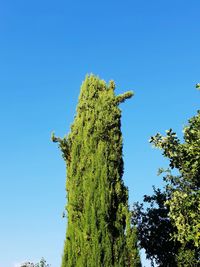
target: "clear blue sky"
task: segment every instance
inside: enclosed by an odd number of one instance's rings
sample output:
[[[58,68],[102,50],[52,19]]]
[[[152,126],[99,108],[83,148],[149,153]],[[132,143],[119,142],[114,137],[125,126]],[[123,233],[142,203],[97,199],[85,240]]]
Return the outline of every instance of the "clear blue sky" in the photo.
[[[200,95],[194,88],[195,83],[200,81],[200,0],[193,1],[171,0],[166,1],[154,0],[101,1],[35,0],[1,0],[0,15],[0,121],[1,125],[0,138],[0,208],[1,212],[0,227],[0,267],[14,267],[16,263],[26,260],[38,261],[43,255],[53,267],[59,267],[65,235],[66,221],[61,218],[65,203],[65,164],[56,145],[50,142],[50,132],[55,129],[56,134],[62,136],[69,131],[69,127],[73,120],[81,83],[87,73],[97,74],[107,81],[114,79],[117,85],[117,94],[132,89],[135,93],[135,97],[120,106],[123,110],[122,127],[124,138],[125,181],[130,193],[130,202],[141,200],[143,195],[152,193],[152,185],[162,186],[161,177],[156,176],[158,167],[167,166],[167,161],[163,160],[160,152],[152,148],[148,141],[150,137],[158,131],[162,133],[171,126],[181,136],[183,126],[199,107]]]

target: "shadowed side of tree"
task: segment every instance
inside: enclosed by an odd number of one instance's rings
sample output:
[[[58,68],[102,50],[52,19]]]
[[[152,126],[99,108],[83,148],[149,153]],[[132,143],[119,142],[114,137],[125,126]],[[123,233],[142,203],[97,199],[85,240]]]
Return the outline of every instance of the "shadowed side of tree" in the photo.
[[[154,261],[157,266],[167,267],[171,266],[176,267],[177,265],[176,259],[178,252],[181,247],[181,243],[178,241],[172,239],[171,235],[176,232],[176,227],[174,227],[169,217],[169,207],[164,204],[170,197],[170,192],[167,190],[154,189],[154,194],[151,196],[144,195],[144,204],[135,203],[133,208],[132,217],[133,223],[137,226],[138,232],[138,236],[139,244],[141,248],[145,249],[147,259],[151,260],[152,266],[154,266]]]

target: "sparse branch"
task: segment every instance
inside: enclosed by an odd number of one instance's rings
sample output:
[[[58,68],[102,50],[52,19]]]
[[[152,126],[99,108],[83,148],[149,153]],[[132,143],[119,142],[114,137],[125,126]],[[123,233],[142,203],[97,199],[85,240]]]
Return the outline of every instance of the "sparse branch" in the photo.
[[[200,90],[200,83],[197,83],[196,86],[197,89]]]
[[[63,158],[66,160],[69,160],[69,144],[67,140],[67,139],[66,135],[63,139],[59,137],[56,137],[54,133],[54,131],[51,135],[51,140],[56,143],[59,143],[59,146],[63,154]]]
[[[125,100],[130,98],[135,94],[131,91],[129,91],[123,94],[121,94],[117,96],[116,97],[115,99],[117,104],[123,103]]]
[[[62,141],[62,139],[58,137],[56,137],[54,132],[52,132],[51,137],[52,142],[58,143],[57,142],[61,143]]]

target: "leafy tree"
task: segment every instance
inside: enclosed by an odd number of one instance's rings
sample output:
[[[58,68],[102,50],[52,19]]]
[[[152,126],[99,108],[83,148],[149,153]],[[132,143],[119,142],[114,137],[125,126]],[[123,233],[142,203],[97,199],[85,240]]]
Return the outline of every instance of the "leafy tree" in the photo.
[[[139,242],[140,246],[146,250],[147,258],[151,259],[153,265],[154,260],[159,266],[199,266],[200,256],[200,176],[200,111],[198,111],[196,116],[190,119],[188,124],[184,129],[184,142],[181,143],[172,129],[166,131],[166,137],[158,133],[149,140],[155,147],[159,148],[163,151],[163,155],[170,160],[169,168],[167,171],[160,169],[158,174],[165,173],[164,179],[166,185],[163,191],[154,188],[154,195],[150,196],[144,196],[144,202],[151,205],[144,210],[144,204],[135,203],[133,213],[133,222],[137,225]],[[176,176],[171,173],[173,169],[179,172]],[[196,84],[196,88],[200,89],[200,84]]]
[[[28,261],[20,265],[22,266],[19,267],[50,267],[50,265],[45,262],[47,261],[43,258],[42,258],[39,263],[33,264],[35,263],[28,262]]]
[[[169,175],[168,180],[171,184],[172,193],[172,197],[167,203],[170,207],[170,217],[178,230],[177,234],[173,235],[181,242],[184,243],[192,241],[196,247],[200,246],[200,171],[200,110],[196,116],[189,120],[189,125],[184,130],[184,138],[185,142],[181,143],[174,132],[170,129],[165,137],[158,134],[150,140],[155,146],[163,150],[163,156],[170,158],[170,167],[179,169],[180,175],[178,176]]]
[[[35,264],[34,267],[50,267],[50,265],[45,262],[47,261],[43,258],[42,258],[39,263]]]
[[[52,135],[52,141],[58,142],[67,166],[67,180],[66,184],[67,196],[67,204],[66,208],[68,216],[68,223],[62,263],[62,267],[70,267],[75,266],[86,267],[102,266],[106,267],[140,266],[140,262],[135,240],[130,240],[133,236],[133,230],[130,221],[130,214],[128,206],[128,191],[122,180],[123,170],[122,148],[121,117],[121,112],[118,106],[127,99],[132,97],[133,93],[131,92],[116,96],[114,92],[115,86],[113,80],[107,86],[104,81],[93,75],[87,76],[82,85],[77,108],[77,112],[68,137],[58,138]]]
[[[189,267],[198,266],[199,256],[199,249],[195,247],[193,242],[188,242],[183,244],[178,240],[171,237],[176,235],[178,230],[174,224],[169,216],[170,207],[167,203],[171,200],[172,193],[171,186],[167,183],[163,191],[154,188],[154,194],[151,196],[144,195],[144,203],[135,203],[132,213],[132,218],[133,224],[137,225],[138,235],[139,244],[141,248],[145,249],[147,258],[151,260],[152,266],[156,265],[162,267]],[[166,183],[170,176],[175,178],[175,176],[171,176],[170,170],[167,170],[167,175],[163,178]],[[164,170],[159,170],[160,175]]]
[[[151,196],[144,195],[144,203],[140,204],[138,202],[134,204],[132,215],[133,224],[137,225],[138,233],[139,244],[141,248],[145,249],[147,259],[151,260],[152,266],[154,266],[154,262],[159,266],[165,267],[170,266],[177,267],[176,259],[178,252],[181,247],[181,242],[172,239],[170,235],[176,232],[176,228],[172,224],[170,219],[168,215],[169,211],[169,207],[164,204],[170,197],[170,192],[167,190],[163,190],[163,192],[159,189],[154,189],[154,194]]]
[[[200,178],[200,111],[198,111],[196,116],[192,117],[189,121],[188,125],[184,128],[184,140],[182,143],[171,129],[166,132],[166,136],[163,136],[159,133],[151,138],[150,142],[152,142],[155,147],[159,148],[163,151],[163,155],[170,160],[170,169],[177,169],[179,173],[177,176],[170,174],[166,176],[166,181],[169,183],[168,188],[171,192],[171,198],[166,201],[166,203],[169,207],[169,216],[173,224],[177,228],[177,232],[173,232],[173,236],[176,240],[180,241],[183,247],[182,251],[178,257],[178,259],[183,261],[194,258],[188,263],[193,265],[188,265],[184,264],[184,266],[195,266],[200,258]],[[184,249],[190,245],[193,247],[188,253],[183,253]],[[188,256],[189,252],[190,256]]]

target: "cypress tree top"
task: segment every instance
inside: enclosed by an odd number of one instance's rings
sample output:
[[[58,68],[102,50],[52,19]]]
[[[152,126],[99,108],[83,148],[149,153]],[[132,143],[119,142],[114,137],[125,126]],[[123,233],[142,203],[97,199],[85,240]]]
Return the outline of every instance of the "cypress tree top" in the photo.
[[[131,232],[130,223],[130,217],[128,207],[128,191],[124,184],[122,179],[123,171],[122,146],[121,121],[121,112],[118,105],[133,95],[132,91],[116,96],[114,92],[115,88],[114,80],[107,85],[104,81],[93,75],[87,77],[82,85],[77,108],[77,112],[68,137],[62,139],[52,136],[52,140],[59,143],[60,148],[67,165],[67,180],[66,184],[67,196],[67,204],[66,208],[68,216],[68,223],[63,258],[62,263],[62,267],[70,267],[74,266],[89,267],[136,266],[131,263],[137,255],[130,251],[130,243],[128,238],[127,231]]]

